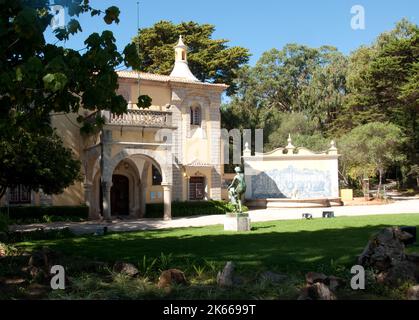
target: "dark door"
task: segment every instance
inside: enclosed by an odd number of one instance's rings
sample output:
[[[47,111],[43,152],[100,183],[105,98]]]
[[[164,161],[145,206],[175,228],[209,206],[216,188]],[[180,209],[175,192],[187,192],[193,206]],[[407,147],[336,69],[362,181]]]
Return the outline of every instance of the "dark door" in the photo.
[[[203,200],[205,196],[205,178],[203,177],[192,177],[190,178],[189,187],[189,200]]]
[[[113,184],[111,190],[111,212],[113,216],[118,216],[129,215],[129,181],[127,177],[120,175],[113,175]]]

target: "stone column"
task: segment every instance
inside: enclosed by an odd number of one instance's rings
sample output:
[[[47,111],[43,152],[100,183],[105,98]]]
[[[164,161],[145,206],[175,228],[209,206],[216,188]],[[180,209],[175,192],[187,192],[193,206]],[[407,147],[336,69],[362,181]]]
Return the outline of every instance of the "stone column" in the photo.
[[[111,220],[111,192],[112,182],[107,181],[103,181],[102,183],[103,201],[103,218],[106,220]]]
[[[89,220],[97,220],[99,219],[98,212],[97,207],[96,209],[95,204],[93,196],[93,184],[89,183],[84,183],[85,205],[86,204],[89,208]]]
[[[164,220],[171,220],[172,218],[171,210],[172,198],[172,185],[167,183],[162,183],[164,202]]]
[[[147,187],[145,183],[141,182],[140,185],[140,195],[139,193],[140,199],[140,213],[139,218],[144,218],[146,214],[146,201]]]

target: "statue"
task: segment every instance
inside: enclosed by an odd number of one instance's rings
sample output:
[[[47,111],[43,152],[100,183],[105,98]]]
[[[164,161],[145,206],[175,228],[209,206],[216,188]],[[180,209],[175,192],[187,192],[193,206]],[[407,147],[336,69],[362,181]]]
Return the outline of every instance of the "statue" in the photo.
[[[237,173],[228,189],[228,190],[230,201],[234,206],[235,208],[235,213],[243,214],[242,213],[242,201],[241,203],[242,196],[246,191],[246,184],[245,179],[240,167],[236,167],[235,172]]]

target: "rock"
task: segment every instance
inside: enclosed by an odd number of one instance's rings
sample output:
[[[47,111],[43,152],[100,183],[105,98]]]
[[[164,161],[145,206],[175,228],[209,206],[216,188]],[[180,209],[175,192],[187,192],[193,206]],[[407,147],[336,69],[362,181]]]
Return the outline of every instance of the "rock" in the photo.
[[[337,300],[337,298],[335,294],[330,290],[330,288],[323,283],[319,282],[316,282],[315,284],[309,285],[302,289],[299,298],[298,296],[298,300]]]
[[[128,276],[133,277],[137,276],[139,274],[139,270],[132,264],[123,262],[116,262],[113,268],[114,272],[120,273]]]
[[[410,300],[419,300],[419,285],[417,285],[410,288],[409,289],[407,293],[407,299]]]
[[[397,227],[383,229],[369,241],[368,245],[358,259],[358,263],[366,267],[371,267],[376,274],[376,281],[387,286],[398,286],[405,282],[416,282],[419,278],[419,267],[418,263],[419,259],[418,255],[412,254],[405,254],[405,246],[403,242],[411,238],[413,236]]]
[[[5,244],[4,246],[4,244],[0,242],[0,258],[6,257],[7,249]]]
[[[187,283],[186,278],[183,272],[177,269],[168,269],[170,270],[163,271],[159,277],[159,281],[157,286],[160,288],[165,288],[170,287],[175,284],[178,285],[186,285]]]
[[[217,276],[217,284],[221,287],[232,287],[234,284],[234,265],[232,261],[228,262],[227,263],[222,272],[219,272]]]
[[[46,285],[41,285],[36,283],[32,283],[34,284],[29,285],[27,289],[26,288],[27,299],[32,300],[37,300],[44,299],[48,294],[51,289],[51,288]]]
[[[45,247],[40,250],[34,251],[31,255],[28,264],[31,267],[35,267],[49,269],[49,266],[59,264],[59,260],[60,256],[58,252],[52,250],[46,247]]]
[[[335,292],[338,288],[342,287],[345,284],[345,280],[341,278],[333,276],[329,276],[326,280],[325,282],[331,290]]]
[[[322,273],[310,272],[306,274],[306,281],[308,284],[312,284],[320,282],[324,284],[328,277]]]
[[[416,266],[411,262],[407,261],[403,261],[397,263],[387,271],[380,272],[376,278],[377,282],[383,284],[394,287],[398,286],[406,282],[416,282]]]
[[[412,236],[409,233],[402,231],[397,227],[393,228],[384,228],[370,240],[368,244],[358,259],[358,264],[359,264],[365,267],[371,267],[379,271],[383,271],[387,270],[399,262],[404,261],[406,258],[404,251],[405,247],[403,241]]]
[[[265,271],[267,272],[263,272],[260,276],[260,280],[266,282],[274,283],[275,284],[283,282],[287,280],[288,278],[288,276],[282,274],[278,274],[270,271]]]
[[[30,257],[28,264],[31,267],[40,268],[44,268],[48,266],[48,258],[46,254],[42,251],[34,251]]]

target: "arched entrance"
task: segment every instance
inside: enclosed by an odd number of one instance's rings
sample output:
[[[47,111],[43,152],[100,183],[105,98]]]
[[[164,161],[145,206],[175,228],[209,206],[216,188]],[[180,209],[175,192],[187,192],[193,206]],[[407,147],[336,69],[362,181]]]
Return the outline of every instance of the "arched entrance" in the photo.
[[[112,179],[111,196],[111,209],[112,215],[117,216],[128,216],[130,213],[130,209],[129,186],[129,181],[128,177],[121,175],[113,175]]]

